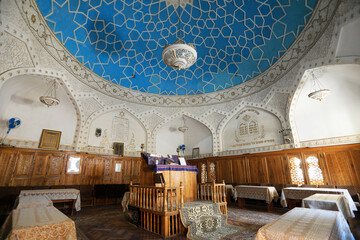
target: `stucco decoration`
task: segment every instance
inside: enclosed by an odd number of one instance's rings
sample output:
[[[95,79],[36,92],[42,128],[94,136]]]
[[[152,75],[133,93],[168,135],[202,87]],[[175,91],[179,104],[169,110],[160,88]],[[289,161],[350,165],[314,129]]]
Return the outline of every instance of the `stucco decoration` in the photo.
[[[27,49],[26,44],[17,38],[5,32],[0,34],[1,35],[1,39],[2,45],[0,49],[0,55],[4,57],[0,58],[0,73],[4,72],[11,69],[22,67],[33,67],[34,65]]]
[[[254,146],[258,147],[283,144],[283,140],[282,135],[278,132],[281,130],[281,126],[280,122],[278,118],[272,114],[266,111],[260,109],[252,108],[245,108],[237,114],[229,121],[224,129],[222,136],[223,144],[223,149],[226,150],[244,149],[250,146]]]
[[[108,95],[131,102],[137,102],[150,105],[173,106],[189,106],[204,105],[225,102],[252,94],[276,82],[288,72],[310,49],[319,38],[329,23],[338,5],[339,1],[320,0],[313,14],[313,15],[299,37],[284,55],[271,67],[262,74],[247,82],[231,88],[213,93],[182,97],[184,96],[163,96],[141,93],[123,88],[107,81],[94,74],[77,61],[72,55],[67,52],[47,26],[34,1],[30,0],[23,1],[17,0],[17,4],[27,24],[41,44],[45,47],[52,56],[75,77],[89,86]]]
[[[112,148],[114,142],[120,142],[124,143],[124,151],[125,155],[139,155],[141,150],[140,146],[142,143],[146,144],[146,137],[147,135],[146,130],[143,125],[138,118],[124,109],[115,110],[109,111],[94,117],[90,124],[87,140],[87,146],[82,147],[90,152],[106,153],[110,154],[114,153]],[[101,138],[97,138],[95,135],[96,128],[103,128],[103,135]]]

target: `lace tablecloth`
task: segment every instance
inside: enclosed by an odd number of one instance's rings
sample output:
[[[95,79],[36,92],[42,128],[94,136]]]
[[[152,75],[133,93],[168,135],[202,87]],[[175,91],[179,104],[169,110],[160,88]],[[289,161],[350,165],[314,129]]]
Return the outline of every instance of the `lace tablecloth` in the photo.
[[[37,195],[35,196],[23,196],[20,198],[18,198],[18,203],[16,209],[22,208],[43,207],[45,207],[54,206],[51,200],[48,196],[44,195]]]
[[[20,192],[19,199],[23,197],[24,196],[46,196],[50,198],[52,200],[75,199],[75,207],[76,211],[80,211],[81,210],[80,191],[76,189],[42,189],[38,190],[23,190]]]
[[[279,240],[286,240],[290,239],[303,240],[318,240],[328,239],[335,240],[353,240],[354,238],[346,221],[341,213],[336,211],[302,208],[295,208],[268,224],[259,229],[255,238],[257,240],[270,240],[274,239]]]
[[[22,208],[13,210],[5,222],[1,230],[0,239],[18,240],[27,239],[41,239],[76,240],[76,229],[73,221],[54,207],[39,207],[37,208]]]
[[[275,188],[276,187],[266,186],[255,186],[243,185],[239,185],[235,187],[235,198],[243,198],[261,200],[265,200],[269,205],[274,199],[276,202],[279,196]]]
[[[302,207],[314,209],[332,210],[336,211],[340,211],[343,215],[345,219],[349,218],[349,217],[353,218],[355,217],[354,212],[350,210],[347,199],[342,195],[334,194],[315,194],[311,196],[302,200]]]
[[[294,199],[301,200],[305,198],[309,197],[317,193],[330,194],[337,194],[344,195],[348,202],[351,211],[357,211],[357,208],[347,189],[342,189],[320,188],[306,188],[294,187],[290,187],[288,188],[283,188],[281,196],[281,204],[283,207],[287,207],[287,204],[286,199]]]

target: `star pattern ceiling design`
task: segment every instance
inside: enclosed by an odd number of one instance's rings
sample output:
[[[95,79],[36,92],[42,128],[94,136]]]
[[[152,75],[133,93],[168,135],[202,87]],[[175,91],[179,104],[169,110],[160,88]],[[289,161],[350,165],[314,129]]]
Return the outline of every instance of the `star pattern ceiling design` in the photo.
[[[198,53],[198,60],[191,68],[183,70],[177,70],[165,65],[160,56],[164,45],[175,42],[179,19],[177,5],[174,1],[114,0],[37,0],[38,6],[47,23],[62,44],[84,65],[98,75],[111,82],[130,89],[148,93],[167,95],[190,95],[208,93],[232,87],[258,76],[277,61],[293,43],[310,18],[313,10],[317,4],[317,0],[198,0],[183,2],[181,10],[182,34],[186,43],[194,43]]]

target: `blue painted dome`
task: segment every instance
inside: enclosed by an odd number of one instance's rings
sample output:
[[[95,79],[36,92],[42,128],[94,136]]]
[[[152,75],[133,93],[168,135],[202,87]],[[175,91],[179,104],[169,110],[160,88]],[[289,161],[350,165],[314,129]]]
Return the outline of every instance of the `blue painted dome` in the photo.
[[[294,42],[309,20],[318,0],[181,0],[180,10],[175,0],[37,0],[38,6],[47,23],[62,44],[84,65],[98,75],[113,83],[130,89],[148,93],[167,95],[189,95],[209,93],[229,88],[250,80],[265,71],[279,59]],[[179,70],[166,66],[161,57],[163,47],[177,40],[179,13],[181,18],[181,32],[185,42],[194,44],[198,54],[197,62],[188,69]]]

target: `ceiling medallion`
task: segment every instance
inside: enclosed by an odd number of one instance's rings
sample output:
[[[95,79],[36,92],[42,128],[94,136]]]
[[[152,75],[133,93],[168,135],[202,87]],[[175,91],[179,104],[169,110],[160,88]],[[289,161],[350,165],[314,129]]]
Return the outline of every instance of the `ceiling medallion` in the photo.
[[[315,70],[311,72],[313,83],[312,90],[313,91],[308,94],[308,97],[315,100],[322,101],[331,91],[328,89],[324,88],[318,78],[322,73],[323,72],[319,69],[320,70]]]
[[[60,102],[61,101],[57,98],[56,97],[56,80],[54,79],[50,86],[44,94],[44,95],[39,98],[42,103],[49,107],[58,105]]]
[[[181,32],[180,34],[181,29],[180,24],[181,20],[181,16],[179,12],[178,14],[179,18],[179,25],[178,32],[177,36],[178,40],[171,44],[166,44],[162,52],[162,58],[165,64],[171,67],[178,69],[183,69],[191,67],[196,61],[197,57],[197,53],[195,48],[193,44],[186,44],[182,37]],[[178,6],[179,11],[180,13],[180,0]]]

